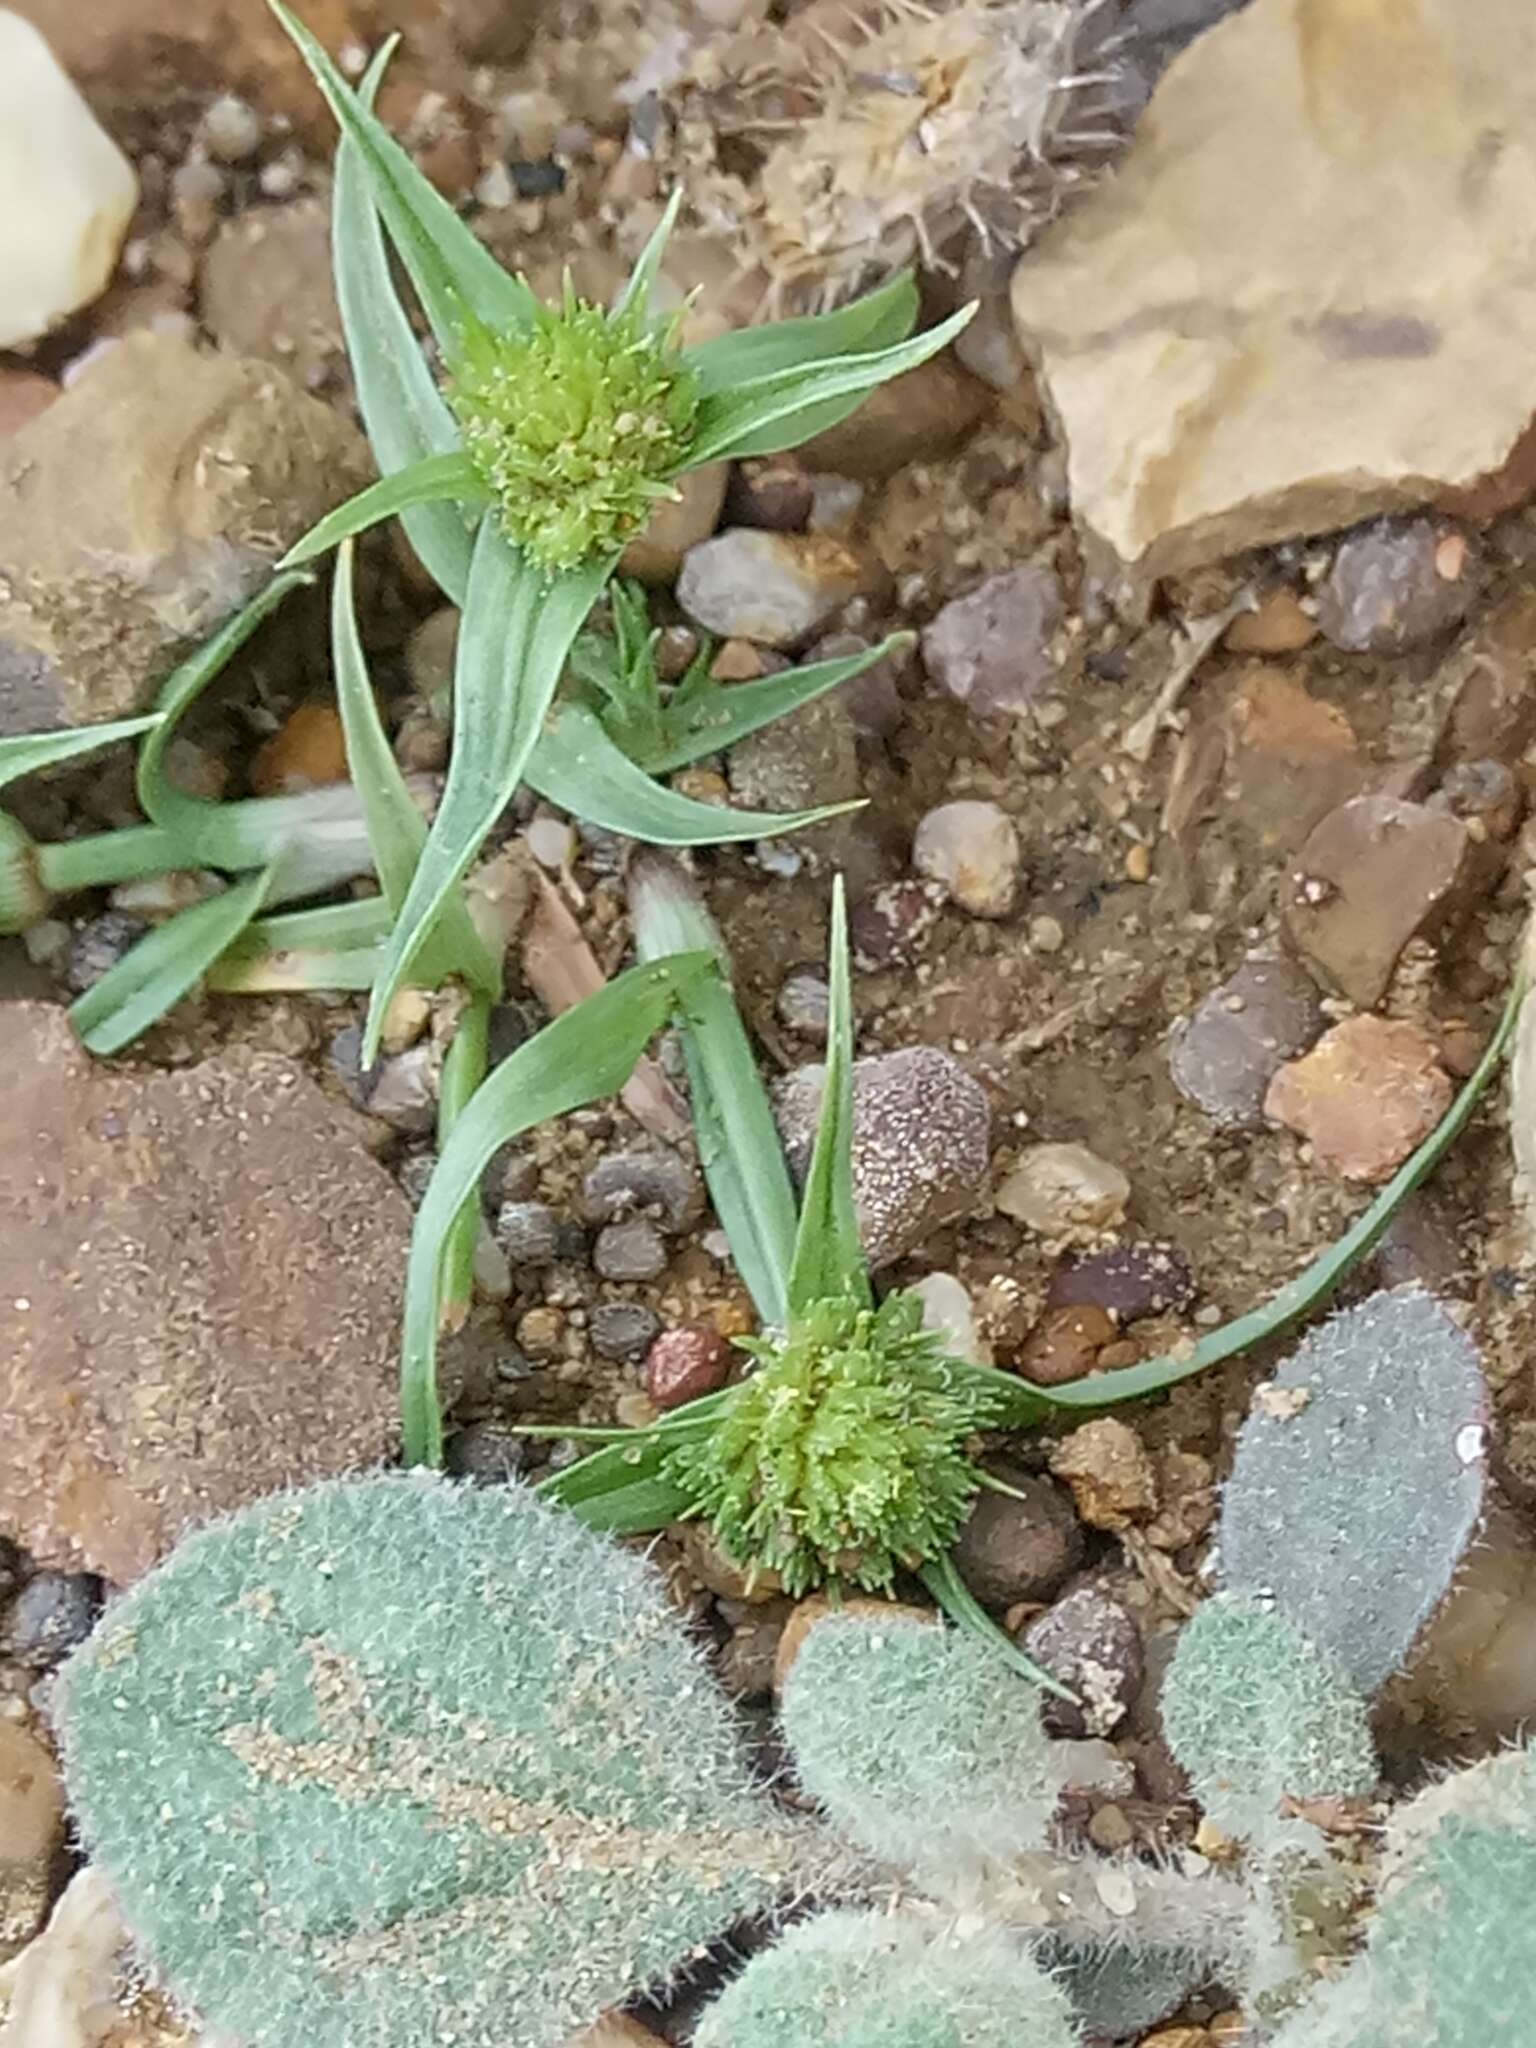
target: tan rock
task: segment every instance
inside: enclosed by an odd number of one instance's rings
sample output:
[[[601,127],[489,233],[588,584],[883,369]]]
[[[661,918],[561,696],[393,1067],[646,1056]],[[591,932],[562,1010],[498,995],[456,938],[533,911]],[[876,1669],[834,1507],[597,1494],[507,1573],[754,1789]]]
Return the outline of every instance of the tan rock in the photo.
[[[1290,938],[1316,976],[1362,1009],[1372,1008],[1385,994],[1400,955],[1411,938],[1437,936],[1470,907],[1482,862],[1465,822],[1446,811],[1379,795],[1357,797],[1329,813],[1314,829],[1302,849],[1285,915]]]
[[[1014,308],[1023,341],[1068,441],[1071,493],[1078,516],[1124,560],[1152,575],[1293,535],[1313,533],[1473,487],[1504,470],[1536,410],[1523,364],[1536,346],[1536,15],[1524,0],[1420,0],[1411,10],[1368,0],[1256,0],[1201,37],[1166,73],[1116,174],[1027,253],[1014,276]]]
[[[0,365],[0,440],[4,440],[48,409],[60,395],[60,387],[50,379],[35,372],[14,366]]]
[[[315,388],[340,361],[343,350],[342,322],[332,278],[329,204],[315,198],[279,208],[254,208],[225,223],[202,260],[199,304],[204,327],[230,353],[272,362],[289,371],[306,388]]]
[[[1052,1238],[1091,1235],[1114,1226],[1123,1219],[1132,1188],[1123,1170],[1078,1143],[1043,1143],[1025,1148],[1000,1184],[994,1199],[1000,1212],[1042,1236]]]
[[[1434,1128],[1452,1100],[1452,1085],[1439,1063],[1435,1044],[1416,1025],[1369,1015],[1354,1017],[1328,1031],[1308,1055],[1279,1069],[1266,1097],[1266,1114],[1310,1142],[1318,1161],[1344,1178],[1374,1183],[1386,1180]]]
[[[937,1618],[930,1610],[902,1603],[859,1597],[847,1598],[835,1604],[823,1595],[813,1595],[795,1604],[780,1634],[774,1665],[773,1688],[775,1696],[781,1696],[794,1664],[811,1630],[820,1622],[835,1613],[900,1624],[934,1625]]]
[[[391,1453],[397,1433],[396,1363],[401,1277],[410,1234],[410,1209],[391,1176],[365,1153],[352,1120],[288,1059],[238,1048],[176,1073],[93,1063],[78,1045],[64,1011],[39,1003],[11,1004],[0,1015],[11,1080],[0,1114],[0,1410],[0,1524],[44,1561],[126,1582],[148,1568],[189,1525],[281,1487],[370,1466]]]
[[[140,334],[114,345],[49,408],[0,447],[0,731],[17,732],[126,715],[142,707],[169,668],[266,582],[275,561],[316,519],[367,480],[368,454],[355,428],[266,365],[199,354],[183,341]]]
[[[1114,1530],[1124,1528],[1134,1519],[1154,1513],[1158,1503],[1156,1476],[1150,1458],[1139,1437],[1128,1425],[1114,1417],[1101,1417],[1080,1426],[1054,1446],[1050,1456],[1050,1470],[1070,1486],[1081,1519],[1091,1527]]]
[[[1366,771],[1353,729],[1342,711],[1312,696],[1296,678],[1277,668],[1256,667],[1245,675],[1214,719],[1227,758],[1224,778],[1231,825],[1266,853],[1296,848],[1320,817],[1360,789]]]
[[[1223,644],[1233,652],[1261,655],[1275,655],[1300,651],[1317,637],[1319,630],[1317,619],[1304,609],[1295,593],[1286,587],[1269,592],[1254,611],[1241,613],[1227,630]]]
[[[642,533],[628,543],[621,558],[620,571],[651,585],[668,585],[676,579],[687,551],[714,533],[725,497],[730,465],[723,462],[709,464],[689,472],[678,481],[679,498],[657,502]]]
[[[776,1598],[784,1591],[778,1573],[768,1569],[741,1565],[727,1552],[711,1528],[697,1521],[684,1524],[680,1533],[685,1564],[699,1583],[717,1596],[760,1605]]]
[[[932,460],[954,449],[986,414],[995,400],[987,386],[942,354],[875,389],[848,419],[816,436],[797,451],[807,471],[833,473],[862,481],[883,480],[911,462]]]
[[[54,1859],[63,1840],[64,1816],[62,1791],[53,1757],[43,1744],[16,1722],[0,1721],[0,1961],[7,1959],[36,1933],[51,1900]]]

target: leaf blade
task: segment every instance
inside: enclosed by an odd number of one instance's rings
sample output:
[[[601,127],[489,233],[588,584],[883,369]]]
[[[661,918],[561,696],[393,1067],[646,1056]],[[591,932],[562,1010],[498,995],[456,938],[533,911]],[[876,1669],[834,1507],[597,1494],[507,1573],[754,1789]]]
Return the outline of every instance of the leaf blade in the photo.
[[[494,515],[486,516],[476,540],[454,678],[454,745],[442,798],[393,931],[371,1002],[364,1046],[365,1061],[376,1057],[384,1011],[438,922],[448,898],[518,785],[554,696],[569,647],[611,569],[606,559],[562,575],[546,577],[507,542]]]
[[[452,503],[483,507],[490,498],[467,454],[462,449],[424,456],[405,468],[393,470],[326,515],[290,549],[279,565],[280,571],[305,564],[376,525],[416,507]]]
[[[117,742],[135,739],[157,728],[164,714],[157,712],[143,716],[97,725],[64,729],[56,732],[11,735],[0,739],[0,787],[31,773],[93,752]]]
[[[763,839],[806,827],[863,807],[860,800],[789,813],[739,811],[691,799],[654,780],[613,741],[596,714],[576,702],[561,705],[542,733],[528,763],[525,780],[552,802],[595,825],[652,845],[684,847]]]
[[[846,907],[841,875],[834,878],[829,955],[828,1053],[821,1108],[812,1156],[804,1187],[788,1289],[791,1322],[824,1300],[850,1300],[867,1309],[873,1300],[855,1202],[852,1165],[853,1123],[853,1037]]]
[[[204,902],[190,907],[146,935],[70,1007],[70,1018],[85,1047],[99,1057],[118,1052],[137,1038],[182,998],[241,934],[259,910],[273,879],[271,866]]]
[[[909,338],[919,313],[919,293],[910,271],[835,311],[738,330],[687,347],[683,352],[706,395],[730,390],[778,372],[814,362],[888,347]]]
[[[533,1125],[617,1092],[651,1037],[666,1023],[678,996],[713,965],[696,954],[636,967],[554,1020],[500,1064],[466,1104],[444,1146],[417,1213],[407,1267],[401,1366],[402,1424],[406,1462],[435,1465],[441,1462],[442,1425],[435,1378],[439,1293],[444,1253],[456,1220],[498,1147]]]

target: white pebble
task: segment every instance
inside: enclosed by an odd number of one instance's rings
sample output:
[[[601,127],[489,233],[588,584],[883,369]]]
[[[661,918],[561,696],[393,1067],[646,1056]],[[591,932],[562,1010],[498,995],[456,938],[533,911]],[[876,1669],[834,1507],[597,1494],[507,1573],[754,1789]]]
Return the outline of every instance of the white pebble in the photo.
[[[956,1275],[937,1270],[924,1276],[910,1289],[922,1300],[922,1325],[942,1338],[950,1355],[968,1363],[991,1364],[991,1354],[979,1337],[974,1310],[968,1290]]]
[[[919,823],[913,846],[913,865],[919,874],[944,885],[955,902],[970,915],[981,918],[1004,918],[1014,905],[1018,884],[1021,857],[1017,833],[1009,816],[994,802],[962,799],[930,810]]]
[[[1004,1179],[995,1196],[999,1211],[1046,1238],[1070,1237],[1112,1228],[1123,1220],[1131,1188],[1122,1170],[1079,1144],[1047,1143],[1026,1148]]]
[[[101,293],[111,276],[139,195],[133,165],[101,127],[37,30],[15,13],[0,8],[0,349],[38,339]]]
[[[203,115],[201,126],[202,140],[210,156],[220,163],[235,164],[245,161],[254,155],[260,144],[262,133],[260,119],[248,102],[233,94],[225,94],[212,102]]]

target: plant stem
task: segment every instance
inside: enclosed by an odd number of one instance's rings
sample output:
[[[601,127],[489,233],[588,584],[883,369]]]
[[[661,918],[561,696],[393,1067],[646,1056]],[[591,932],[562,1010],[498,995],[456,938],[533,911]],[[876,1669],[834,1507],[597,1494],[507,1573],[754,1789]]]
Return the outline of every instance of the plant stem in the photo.
[[[189,863],[174,833],[150,823],[37,847],[36,856],[39,878],[52,895],[67,895],[102,886],[144,878],[184,868]]]
[[[445,1059],[440,1090],[437,1131],[440,1152],[459,1117],[485,1078],[489,1060],[490,995],[474,995],[463,1013]],[[440,1304],[440,1327],[446,1330],[460,1329],[468,1314],[473,1292],[473,1268],[482,1220],[478,1187],[465,1200],[452,1225],[444,1247]]]

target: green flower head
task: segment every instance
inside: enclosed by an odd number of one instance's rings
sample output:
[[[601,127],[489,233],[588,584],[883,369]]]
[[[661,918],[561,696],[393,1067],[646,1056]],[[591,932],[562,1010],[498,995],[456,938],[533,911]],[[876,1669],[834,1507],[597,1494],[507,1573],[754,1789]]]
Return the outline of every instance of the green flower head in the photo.
[[[874,1310],[841,1299],[816,1303],[784,1340],[741,1340],[760,1362],[714,1430],[672,1452],[667,1469],[738,1562],[774,1570],[793,1595],[827,1582],[888,1589],[898,1569],[932,1558],[950,1547],[979,1481],[966,1452],[967,1441],[992,1419],[990,1399],[963,1384],[935,1333],[921,1327],[921,1302],[910,1293],[896,1293]]]
[[[536,306],[525,329],[498,333],[476,324],[464,333],[448,395],[471,462],[498,508],[506,533],[546,570],[563,571],[616,551],[643,528],[656,500],[676,496],[672,480],[686,463],[698,400],[697,381],[677,349],[675,326],[658,325],[634,302],[611,314],[577,298],[568,283],[561,307]]]

